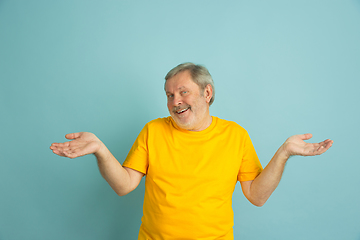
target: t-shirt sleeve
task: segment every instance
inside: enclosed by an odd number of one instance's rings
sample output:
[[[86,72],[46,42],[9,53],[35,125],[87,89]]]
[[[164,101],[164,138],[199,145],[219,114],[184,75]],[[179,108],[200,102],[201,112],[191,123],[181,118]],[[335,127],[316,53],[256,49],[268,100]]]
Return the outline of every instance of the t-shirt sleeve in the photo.
[[[147,123],[138,136],[128,154],[123,164],[123,167],[127,167],[143,173],[145,174],[147,173],[148,165],[149,165],[148,156],[148,125]]]
[[[249,181],[253,180],[261,173],[263,169],[262,167],[251,140],[247,132],[246,131],[246,136],[245,136],[243,148],[244,148],[242,161],[238,175],[238,181]]]

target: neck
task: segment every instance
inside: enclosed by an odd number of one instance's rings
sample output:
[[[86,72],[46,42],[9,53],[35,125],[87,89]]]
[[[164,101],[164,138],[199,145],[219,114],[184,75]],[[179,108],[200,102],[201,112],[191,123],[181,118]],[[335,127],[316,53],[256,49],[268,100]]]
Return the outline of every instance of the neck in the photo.
[[[212,121],[212,116],[211,118],[210,114],[206,114],[208,115],[204,118],[204,121],[202,121],[201,125],[200,125],[193,129],[188,130],[190,131],[202,131],[209,127],[211,125]]]

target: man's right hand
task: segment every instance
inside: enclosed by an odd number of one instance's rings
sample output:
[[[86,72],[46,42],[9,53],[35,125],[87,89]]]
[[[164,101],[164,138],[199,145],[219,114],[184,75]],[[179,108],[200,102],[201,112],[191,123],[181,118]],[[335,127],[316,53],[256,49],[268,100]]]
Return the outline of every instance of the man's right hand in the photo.
[[[81,132],[77,133],[70,133],[65,136],[66,139],[72,139],[72,141],[61,143],[52,143],[50,149],[57,155],[70,158],[74,158],[90,154],[94,154],[99,151],[103,144],[94,134],[87,132]]]
[[[124,168],[116,159],[107,148],[94,134],[87,132],[81,132],[68,134],[64,137],[72,141],[61,143],[53,143],[49,148],[57,155],[70,158],[74,158],[90,154],[95,154],[100,172],[104,178],[118,195],[121,196],[125,195],[134,190],[139,184],[144,174],[133,169],[129,168]]]

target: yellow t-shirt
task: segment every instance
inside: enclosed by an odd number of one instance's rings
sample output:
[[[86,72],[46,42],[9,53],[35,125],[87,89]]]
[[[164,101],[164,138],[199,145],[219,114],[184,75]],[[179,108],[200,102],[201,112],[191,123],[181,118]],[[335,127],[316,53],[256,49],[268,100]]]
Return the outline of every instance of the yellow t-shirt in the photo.
[[[166,240],[179,239],[209,240],[218,239],[233,239],[233,222],[232,195],[237,181],[247,181],[252,180],[263,170],[249,136],[245,129],[234,122],[223,120],[212,116],[213,121],[207,129],[199,132],[188,131],[178,128],[171,117],[154,120],[146,124],[133,145],[123,165],[146,174],[145,189],[142,223],[138,239]]]

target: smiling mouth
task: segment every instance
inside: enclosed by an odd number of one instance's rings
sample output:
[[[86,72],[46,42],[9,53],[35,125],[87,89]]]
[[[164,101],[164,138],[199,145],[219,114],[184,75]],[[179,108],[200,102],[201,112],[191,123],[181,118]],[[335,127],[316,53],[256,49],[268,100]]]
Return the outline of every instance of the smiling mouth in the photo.
[[[174,112],[178,114],[182,114],[191,108],[189,107],[184,109],[176,111]]]

